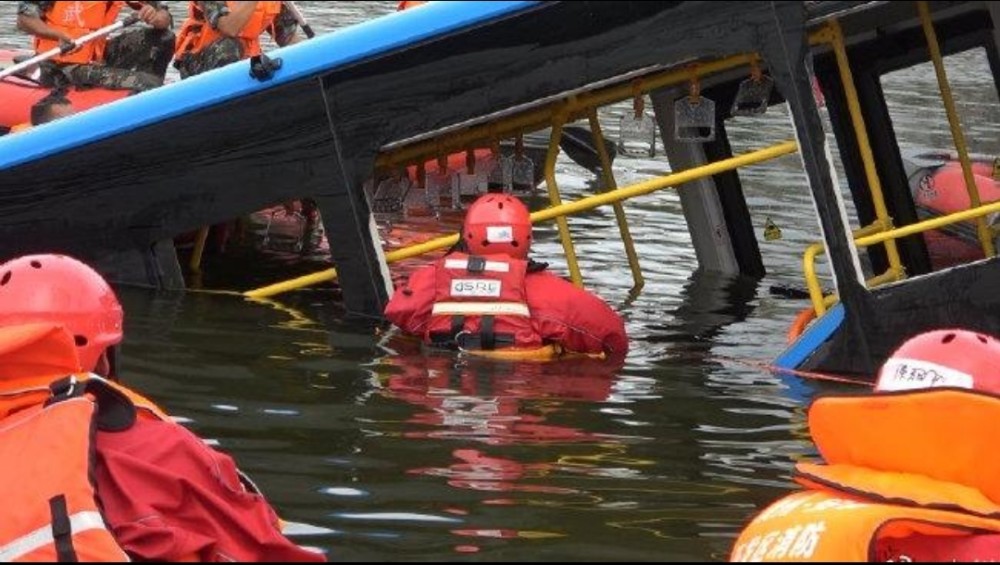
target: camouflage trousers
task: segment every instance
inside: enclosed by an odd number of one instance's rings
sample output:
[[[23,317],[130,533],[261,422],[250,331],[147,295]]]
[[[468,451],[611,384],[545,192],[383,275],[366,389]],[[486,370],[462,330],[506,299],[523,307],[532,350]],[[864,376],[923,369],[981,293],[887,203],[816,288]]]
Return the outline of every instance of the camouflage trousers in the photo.
[[[242,60],[244,56],[240,41],[235,38],[224,37],[210,44],[201,51],[195,54],[186,54],[174,60],[174,65],[180,73],[182,79],[224,66]]]
[[[148,90],[162,85],[170,61],[173,56],[175,37],[172,31],[155,29],[150,27],[128,30],[109,40],[105,49],[104,64],[69,64],[41,63],[42,83],[52,87],[68,84],[80,87],[96,87],[131,90],[137,92]]]

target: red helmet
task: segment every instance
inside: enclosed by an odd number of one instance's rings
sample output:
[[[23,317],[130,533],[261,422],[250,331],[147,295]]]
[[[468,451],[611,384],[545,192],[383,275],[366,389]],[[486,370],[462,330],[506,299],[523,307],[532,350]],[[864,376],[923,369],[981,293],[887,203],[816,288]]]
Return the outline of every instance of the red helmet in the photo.
[[[529,209],[517,198],[508,194],[490,193],[480,197],[471,205],[465,218],[462,236],[467,246],[469,253],[478,255],[493,254],[505,254],[517,259],[526,259],[530,249],[532,228]]]
[[[106,348],[122,342],[123,310],[113,290],[99,274],[86,264],[65,255],[41,254],[16,258],[0,265],[0,325],[40,322],[48,322],[63,325],[74,337],[83,370],[93,371]]]
[[[1000,373],[997,369],[1000,364],[1000,340],[982,333],[959,329],[945,329],[922,333],[904,342],[890,357],[881,368],[875,390],[884,392],[937,387],[960,387],[1000,395]]]

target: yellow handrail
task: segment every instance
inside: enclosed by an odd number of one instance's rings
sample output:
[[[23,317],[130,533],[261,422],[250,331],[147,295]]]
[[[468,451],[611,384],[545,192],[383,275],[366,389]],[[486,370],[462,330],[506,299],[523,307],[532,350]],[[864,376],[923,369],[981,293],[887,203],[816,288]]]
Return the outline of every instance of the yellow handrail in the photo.
[[[818,316],[825,312],[824,301],[824,296],[815,271],[815,257],[825,251],[822,243],[818,242],[807,246],[803,256],[803,270],[809,295]],[[856,239],[882,231],[881,222],[876,221],[853,231],[852,235]],[[891,268],[886,273],[895,278],[895,274]]]
[[[854,81],[844,42],[842,30],[837,19],[827,23],[831,31],[831,43],[834,49],[838,68],[859,150],[877,219],[882,229],[892,229],[893,223],[886,207],[882,189]],[[904,273],[899,253],[894,240],[890,240],[885,246],[890,269],[898,279],[903,278]]]
[[[893,282],[897,279],[895,279],[891,270],[888,270],[883,273],[870,278],[866,279],[867,286],[870,288],[876,286],[889,282]]]
[[[201,273],[201,265],[203,254],[209,233],[210,229],[210,225],[200,228],[196,235],[194,246],[190,259],[189,266],[192,272],[197,273]]]
[[[817,317],[825,313],[826,307],[824,303],[824,294],[815,269],[815,260],[819,253],[824,252],[824,247],[822,243],[815,243],[808,245],[803,256],[803,269],[807,290],[816,313]]]
[[[559,206],[562,202],[555,174],[555,163],[560,151],[560,142],[562,135],[562,130],[567,112],[560,112],[554,116],[551,130],[550,141],[544,166],[544,173],[550,204],[555,207]],[[559,216],[557,222],[559,236],[565,255],[571,281],[578,287],[583,288],[583,282],[574,246],[567,221],[564,216]]]
[[[870,224],[862,227],[858,229],[853,232],[855,238],[873,234],[878,233],[883,229],[881,225],[877,221]]]
[[[907,225],[888,231],[863,237],[856,240],[856,244],[860,246],[867,246],[881,242],[891,238],[899,238],[930,230],[936,229],[950,224],[982,217],[994,212],[1000,212],[1000,201],[996,201],[965,210]]]
[[[553,115],[569,110],[564,122],[569,123],[586,116],[590,109],[607,105],[633,98],[636,92],[632,80],[622,84],[615,85],[576,95],[574,100],[559,99],[539,108],[529,110],[488,123],[478,124],[433,138],[415,142],[385,151],[376,157],[376,167],[382,169],[408,165],[481,144],[486,145],[493,139],[511,137],[520,133],[543,129],[550,124]],[[644,93],[663,87],[686,82],[691,78],[689,69],[684,68],[660,72],[642,78],[639,92]],[[712,61],[699,63],[699,74],[708,75],[742,66],[749,66],[757,54],[740,54]]]
[[[859,247],[867,247],[892,239],[898,239],[960,222],[983,217],[996,212],[1000,212],[1000,200],[980,206],[925,220],[890,230],[855,238],[855,245]],[[803,260],[803,267],[805,274],[807,288],[815,310],[819,316],[825,312],[824,300],[822,290],[815,272],[815,257],[824,250],[821,243],[813,243],[807,247]]]
[[[957,151],[970,200],[970,208],[977,208],[981,203],[978,188],[974,180],[966,144],[945,70],[939,45],[930,15],[927,1],[918,1],[917,6],[941,93],[954,143]],[[995,255],[995,251],[990,230],[984,218],[980,216],[977,220],[977,231],[982,248],[986,257],[991,257]]]
[[[868,288],[880,285],[887,282],[891,282],[896,281],[891,270],[887,270],[881,274],[869,278],[865,281]],[[828,295],[822,296],[823,307],[823,312],[828,308],[835,304],[838,300],[838,293],[832,293]],[[817,317],[823,313],[819,313],[817,313]]]
[[[995,254],[991,230],[983,217],[993,208],[982,206],[972,172],[965,141],[945,71],[937,39],[930,16],[927,2],[918,0],[917,5],[953,137],[961,164],[971,204],[968,210],[894,229],[885,205],[850,68],[839,22],[832,20],[825,29],[810,36],[811,42],[825,42],[833,45],[849,108],[878,221],[854,233],[855,244],[860,247],[885,242],[890,267],[887,272],[866,281],[871,286],[902,278],[904,274],[895,240],[902,237],[973,218],[977,218],[977,231],[984,253],[989,257]],[[803,257],[803,269],[810,298],[817,315],[823,314],[831,297],[824,297],[815,268],[815,258],[824,251],[822,244],[816,243],[807,247]],[[860,234],[874,230],[874,234]]]
[[[621,237],[632,274],[634,284],[629,293],[633,295],[644,287],[644,279],[626,215],[622,203],[616,202],[613,206]],[[594,145],[600,161],[603,191],[607,192],[618,190],[613,172],[611,161],[606,148],[596,109],[591,108],[588,118]]]
[[[682,184],[797,152],[797,144],[793,139],[772,146],[642,182],[614,191],[605,192],[532,213],[531,218],[533,223],[549,220],[558,217],[577,213]],[[335,269],[329,269],[245,292],[244,297],[267,297],[335,279],[337,275]],[[452,234],[384,254],[386,262],[390,263],[414,257],[432,251],[449,247],[458,242],[459,234]]]

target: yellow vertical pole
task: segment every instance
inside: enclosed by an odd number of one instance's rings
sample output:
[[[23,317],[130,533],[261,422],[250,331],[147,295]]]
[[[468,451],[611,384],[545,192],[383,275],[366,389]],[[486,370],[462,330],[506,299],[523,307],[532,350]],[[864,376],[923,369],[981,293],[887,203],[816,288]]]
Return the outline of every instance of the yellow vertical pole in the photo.
[[[192,272],[199,273],[201,270],[201,263],[203,254],[210,228],[208,225],[200,229],[197,234],[189,265]]]
[[[614,211],[634,282],[631,292],[636,294],[644,285],[644,279],[623,206],[620,202],[614,202],[613,207]],[[613,174],[611,161],[607,151],[598,118],[596,108],[591,108],[588,117],[594,145],[600,160],[603,180],[603,192],[618,190]]]
[[[859,101],[839,22],[832,20],[829,24],[831,35],[831,42],[834,49],[839,72],[844,89],[847,103],[861,158],[863,163],[876,216],[882,230],[890,230],[894,227],[886,206]],[[889,268],[897,280],[903,278],[904,274],[897,246],[895,240],[888,240],[885,245]]]
[[[930,15],[929,8],[926,1],[917,1],[917,7],[935,71],[951,132],[959,158],[972,208],[980,206],[981,202],[977,187],[975,183],[965,141],[946,74],[939,45]],[[979,238],[985,255],[992,258],[995,254],[991,231],[984,216],[976,219]]]
[[[565,110],[559,112],[553,119],[551,130],[550,142],[544,166],[544,172],[551,206],[560,206],[562,202],[555,176],[555,163],[559,153],[562,130],[567,115]],[[571,281],[578,287],[583,287],[583,282],[567,220],[563,215],[556,219],[561,242],[565,253]]]
[[[818,278],[815,267],[816,258],[824,249],[822,243],[813,243],[807,247],[803,257],[803,268],[807,289],[817,317],[822,316],[826,310],[823,291]]]

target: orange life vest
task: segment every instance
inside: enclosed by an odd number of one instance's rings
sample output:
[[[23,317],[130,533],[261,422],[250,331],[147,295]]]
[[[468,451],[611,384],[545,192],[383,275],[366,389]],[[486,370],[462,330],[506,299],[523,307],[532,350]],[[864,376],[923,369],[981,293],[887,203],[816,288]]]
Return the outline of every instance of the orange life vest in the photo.
[[[515,347],[537,349],[544,344],[533,326],[525,292],[525,279],[527,271],[527,261],[511,258],[503,254],[480,256],[472,256],[462,253],[452,253],[441,259],[436,266],[435,296],[425,338],[428,343],[442,345],[456,345],[461,348],[490,350]]]
[[[173,418],[167,415],[159,406],[149,399],[135,391],[117,383],[106,381],[106,383],[129,399],[137,410],[137,416],[166,421],[173,421]]]
[[[0,433],[0,494],[10,510],[0,521],[0,561],[74,560],[89,561],[127,561],[128,557],[109,532],[97,501],[93,483],[94,435],[97,425],[130,425],[135,416],[163,419],[167,418],[157,406],[137,393],[89,374],[81,373],[73,337],[59,325],[47,323],[0,326]]]
[[[397,11],[401,11],[421,5],[428,3],[426,0],[401,0],[397,6]]]
[[[732,561],[873,561],[876,542],[904,539],[912,536],[953,541],[969,535],[1000,532],[1000,458],[996,451],[992,431],[1000,416],[1000,398],[963,389],[940,388],[859,396],[830,396],[817,399],[809,408],[808,421],[813,438],[826,464],[798,463],[795,480],[810,490],[781,499],[756,517],[738,538],[732,554]],[[969,558],[989,560],[997,557],[984,553]]]
[[[48,26],[75,39],[111,24],[115,22],[125,1],[53,1],[51,9],[44,13],[42,19]],[[107,40],[106,36],[89,41],[73,52],[56,56],[51,60],[61,63],[85,64],[102,61]],[[34,44],[36,52],[40,54],[60,46],[58,40],[36,37]]]
[[[177,35],[175,58],[199,53],[209,45],[224,37],[222,33],[211,27],[193,0],[189,4],[188,16]],[[247,58],[261,54],[260,38],[261,34],[268,30],[273,28],[274,22],[281,11],[282,1],[258,1],[252,15],[237,37],[240,41],[243,58]],[[234,9],[236,2],[226,1],[230,10]]]
[[[44,403],[50,396],[53,383],[71,378],[70,383],[84,384],[91,379],[98,379],[105,386],[125,397],[141,415],[167,421],[171,419],[156,404],[138,393],[124,386],[82,371],[73,338],[61,325],[45,322],[0,326],[0,421],[22,410]]]
[[[1,470],[0,493],[10,511],[0,523],[0,558],[4,561],[127,561],[128,557],[107,528],[91,481],[97,402],[86,396],[77,396],[46,405],[41,404],[19,411],[0,422],[0,457],[4,463]]]
[[[967,536],[973,533],[1000,532],[1000,519],[983,517],[952,511],[868,502],[856,498],[823,491],[804,491],[787,496],[768,507],[747,526],[737,540],[730,558],[731,562],[866,562],[875,560],[874,549],[878,539],[901,538],[916,534],[927,536]]]

